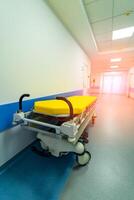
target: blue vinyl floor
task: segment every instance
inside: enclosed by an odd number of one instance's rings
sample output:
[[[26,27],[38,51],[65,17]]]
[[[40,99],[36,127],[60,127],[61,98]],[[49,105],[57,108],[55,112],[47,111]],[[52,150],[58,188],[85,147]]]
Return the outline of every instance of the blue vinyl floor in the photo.
[[[61,196],[60,200],[125,200],[134,200],[134,100],[121,95],[102,95],[99,99],[97,106],[97,117],[95,125],[89,127],[89,140],[88,149],[90,152],[92,157],[91,160],[87,166],[73,171]]]
[[[15,160],[11,162],[5,167],[0,171],[0,200],[53,200],[57,200],[60,198],[59,196],[72,170],[72,169],[74,162],[74,156],[71,154],[68,155],[60,158],[50,157],[42,157],[32,152],[30,148],[27,149],[23,151]]]

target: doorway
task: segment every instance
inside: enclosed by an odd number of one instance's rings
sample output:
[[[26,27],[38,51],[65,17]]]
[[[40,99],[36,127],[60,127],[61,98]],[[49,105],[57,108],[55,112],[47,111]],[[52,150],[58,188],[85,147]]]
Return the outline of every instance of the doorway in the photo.
[[[123,93],[122,92],[122,77],[121,75],[111,74],[105,74],[103,75],[102,84],[102,93],[117,94]]]
[[[128,87],[128,97],[133,97],[134,93],[133,95],[134,91],[133,93],[134,83],[134,73],[130,74],[129,73],[129,77],[128,80],[129,78]]]
[[[89,82],[90,82],[89,79],[90,78],[88,65],[84,64],[82,67],[82,73],[83,79],[82,77],[83,81],[83,95],[87,95],[88,94],[88,90],[90,85]]]

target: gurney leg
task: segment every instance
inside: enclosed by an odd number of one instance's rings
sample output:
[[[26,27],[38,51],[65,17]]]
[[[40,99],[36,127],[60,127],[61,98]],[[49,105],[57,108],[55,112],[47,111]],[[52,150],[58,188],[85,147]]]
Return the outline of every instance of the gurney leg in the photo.
[[[71,143],[64,139],[56,137],[51,137],[47,135],[40,133],[38,133],[36,137],[40,139],[41,147],[45,150],[46,150],[54,156],[58,157],[62,155],[66,154],[70,152],[72,152],[76,154],[76,160],[79,166],[84,166],[88,163],[91,158],[91,156],[89,152],[85,150],[85,145],[81,142],[83,141],[78,141],[75,145],[72,143]],[[59,141],[60,139],[60,143]]]
[[[80,141],[81,139],[83,143],[87,144],[89,142],[88,137],[88,131],[86,129],[83,134],[81,136]]]
[[[40,138],[41,146],[44,150],[47,149],[53,154],[51,155],[53,155],[58,157],[62,152],[64,153],[65,151],[65,153],[69,152],[73,152],[80,155],[84,153],[85,149],[85,148],[84,144],[80,141],[78,141],[74,146],[74,144],[69,142],[65,139],[59,138],[61,137],[56,135],[52,137],[51,137],[49,133],[49,135],[41,133],[39,133],[38,132],[37,137],[39,140]]]

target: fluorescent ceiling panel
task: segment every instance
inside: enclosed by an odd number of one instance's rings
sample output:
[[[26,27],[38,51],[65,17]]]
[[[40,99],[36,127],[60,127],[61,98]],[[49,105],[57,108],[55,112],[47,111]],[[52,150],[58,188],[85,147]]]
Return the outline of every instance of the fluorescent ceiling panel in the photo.
[[[113,58],[109,61],[114,62],[119,62],[123,59],[119,58]]]
[[[123,39],[123,38],[127,38],[132,36],[134,32],[134,26],[130,27],[129,27],[117,30],[113,31],[113,33],[112,40]]]
[[[115,65],[114,66],[110,66],[110,68],[118,68],[120,66]]]

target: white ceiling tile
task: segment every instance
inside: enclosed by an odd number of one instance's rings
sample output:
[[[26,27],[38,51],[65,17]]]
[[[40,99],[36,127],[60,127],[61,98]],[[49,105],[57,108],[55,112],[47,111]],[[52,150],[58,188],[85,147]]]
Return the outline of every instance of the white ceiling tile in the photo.
[[[86,7],[88,16],[91,23],[98,21],[99,21],[112,17],[112,12],[113,0],[98,0],[100,1],[95,1],[92,3],[87,5]]]
[[[114,16],[119,15],[129,10],[134,10],[134,0],[114,0]]]
[[[84,3],[87,4],[91,3],[95,1],[98,1],[96,0],[84,0]]]
[[[98,43],[101,42],[101,43],[108,42],[112,40],[112,32],[108,32],[103,34],[97,35],[96,34],[95,38]]]
[[[129,38],[124,39],[116,40],[112,41],[112,49],[115,50],[121,50],[127,48],[129,48]]]
[[[105,42],[107,43],[100,42],[102,43],[98,43],[99,52],[100,51],[110,51],[111,49],[111,42]]]
[[[109,20],[100,21],[102,22],[97,22],[92,24],[92,28],[95,35],[103,34],[103,33],[107,32],[111,32],[112,30],[112,19],[107,19]]]
[[[123,15],[116,17],[113,18],[113,30],[117,30],[123,28],[129,27],[130,26],[134,26],[134,14],[132,14],[128,16]]]
[[[133,37],[132,36],[129,40],[129,47],[134,48],[134,34]],[[134,57],[133,56],[133,58],[134,58]]]

